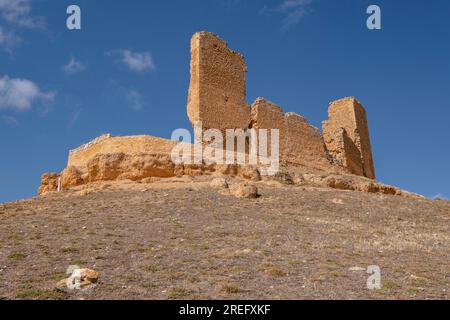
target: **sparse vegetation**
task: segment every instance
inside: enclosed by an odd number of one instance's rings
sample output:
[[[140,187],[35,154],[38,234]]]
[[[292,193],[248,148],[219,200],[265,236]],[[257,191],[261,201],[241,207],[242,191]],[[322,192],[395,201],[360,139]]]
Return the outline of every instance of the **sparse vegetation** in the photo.
[[[71,247],[63,247],[60,249],[61,253],[78,253],[79,251],[78,249]]]
[[[9,260],[15,260],[13,261],[21,260],[25,259],[27,256],[26,254],[19,252],[13,252],[9,254],[8,257]]]
[[[127,184],[124,191],[112,185],[108,192],[92,193],[88,196],[71,196],[69,192],[20,202],[22,213],[16,214],[14,204],[0,205],[4,212],[0,226],[1,278],[0,297],[7,299],[190,299],[198,298],[271,299],[381,298],[450,299],[448,272],[450,245],[449,206],[447,202],[391,196],[285,185],[266,185],[264,181],[257,184],[261,198],[244,201],[209,188],[209,177],[199,177],[194,193],[178,182],[161,188],[155,181],[145,193],[140,185]],[[54,289],[58,281],[66,277],[65,270],[71,265],[93,268],[100,273],[98,285],[91,290],[65,293]],[[376,264],[382,268],[382,290],[367,290],[367,266]],[[332,199],[344,199],[336,211]],[[141,207],[149,205],[146,215],[140,214]],[[349,271],[353,267],[360,267],[362,271]]]
[[[221,287],[221,291],[230,294],[235,294],[240,292],[240,289],[238,285],[236,284],[223,284]]]
[[[396,289],[400,288],[402,286],[399,283],[393,280],[387,279],[382,279],[382,288],[387,290]]]
[[[271,267],[265,270],[266,272],[269,276],[278,277],[283,277],[287,275],[287,272],[279,268],[275,267]]]
[[[151,265],[147,265],[143,267],[144,271],[150,272],[154,273],[152,272],[157,272],[159,269],[160,268],[156,265],[150,264]]]
[[[168,299],[175,300],[188,299],[191,294],[192,293],[188,290],[184,288],[180,287],[175,287],[171,289],[168,295]]]
[[[27,283],[21,285],[15,296],[16,299],[31,300],[37,299],[40,300],[60,300],[66,298],[66,294],[64,292],[57,289],[50,290],[37,288]]]

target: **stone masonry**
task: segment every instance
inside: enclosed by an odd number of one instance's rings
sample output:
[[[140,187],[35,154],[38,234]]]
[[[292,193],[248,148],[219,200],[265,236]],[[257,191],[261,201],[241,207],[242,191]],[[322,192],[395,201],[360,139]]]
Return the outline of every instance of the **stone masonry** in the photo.
[[[346,172],[371,178],[375,178],[367,121],[364,108],[355,98],[346,98],[333,102],[330,107],[330,120],[323,123],[324,135],[318,129],[310,125],[306,119],[294,113],[286,113],[278,106],[262,98],[258,98],[249,109],[246,99],[246,67],[242,55],[229,49],[226,43],[217,36],[208,32],[198,32],[191,39],[191,81],[189,90],[187,112],[192,125],[202,122],[203,129],[218,129],[222,132],[226,129],[246,128],[263,129],[280,129],[280,162],[284,164],[310,167],[316,169],[332,172]]]
[[[208,32],[199,32],[192,37],[191,44],[191,78],[188,98],[187,111],[189,119],[193,125],[201,121],[204,129],[217,129],[222,130],[239,128],[244,129],[248,127],[250,120],[250,109],[245,99],[246,93],[246,66],[242,55],[229,49],[226,43],[217,36]]]
[[[375,180],[375,173],[367,120],[365,110],[359,101],[352,97],[338,100],[331,103],[329,107],[329,120],[323,123],[323,134],[300,115],[290,112],[284,112],[281,107],[262,98],[258,98],[250,107],[246,100],[246,66],[242,55],[229,49],[226,43],[217,36],[208,32],[198,32],[191,38],[191,80],[188,94],[187,113],[192,125],[197,129],[202,124],[201,129],[217,129],[224,133],[226,129],[253,129],[257,131],[261,129],[278,129],[280,140],[280,163],[285,166],[320,171],[330,174],[339,174],[348,173]],[[248,165],[226,165],[201,163],[190,165],[177,165],[172,162],[171,153],[178,142],[150,136],[115,137],[110,135],[104,135],[70,152],[66,169],[60,174],[55,173],[43,175],[39,194],[56,191],[58,181],[61,181],[63,189],[94,182],[127,179],[135,181],[153,177],[170,177],[184,175],[210,174],[214,172],[242,177],[246,179],[258,180],[261,167]],[[246,143],[248,148],[248,137]]]
[[[365,110],[359,101],[353,97],[348,97],[332,102],[329,107],[329,120],[323,122],[323,132],[325,141],[330,154],[334,155],[341,164],[349,169],[351,173],[358,175],[362,175],[371,179],[375,179],[375,172],[372,154],[370,138],[367,119]]]
[[[262,98],[258,98],[253,104],[251,109],[252,121],[251,126],[255,129],[279,129],[280,147],[280,159],[282,163],[289,164],[300,165],[320,170],[331,171],[335,170],[326,150],[320,130],[310,125],[306,119],[294,113],[286,113],[278,106]],[[268,141],[269,146],[271,141]]]

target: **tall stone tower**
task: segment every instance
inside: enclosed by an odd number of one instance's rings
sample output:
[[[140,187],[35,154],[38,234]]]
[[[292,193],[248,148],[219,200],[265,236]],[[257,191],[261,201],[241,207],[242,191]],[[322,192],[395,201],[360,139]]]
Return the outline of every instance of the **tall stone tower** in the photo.
[[[359,175],[363,175],[371,179],[376,179],[368,125],[365,109],[357,99],[353,97],[348,97],[332,102],[329,107],[329,120],[323,122],[323,132],[324,138],[328,151],[351,173]]]
[[[246,129],[250,122],[250,108],[245,99],[246,93],[246,66],[242,55],[229,49],[226,43],[215,34],[208,32],[198,32],[191,38],[191,76],[187,108],[188,117],[194,126],[201,120],[204,129]]]

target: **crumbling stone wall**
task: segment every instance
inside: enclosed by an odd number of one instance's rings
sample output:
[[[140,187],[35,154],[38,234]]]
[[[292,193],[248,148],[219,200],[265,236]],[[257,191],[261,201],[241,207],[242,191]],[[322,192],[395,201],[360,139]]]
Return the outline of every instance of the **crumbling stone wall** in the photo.
[[[332,102],[329,107],[329,120],[323,122],[323,133],[327,148],[332,155],[347,169],[354,174],[366,176],[371,179],[375,179],[375,174],[368,124],[365,110],[359,101],[353,97],[348,97]]]
[[[174,146],[176,146],[178,142],[169,140],[146,135],[139,136],[115,137],[108,135],[97,138],[89,143],[82,146],[82,148],[78,148],[70,152],[68,162],[68,167],[72,166],[77,167],[85,167],[89,161],[99,154],[110,154],[123,153],[132,155],[136,155],[144,153],[159,153],[170,154]]]
[[[191,79],[188,96],[187,113],[192,124],[197,128],[202,124],[201,129],[217,129],[224,133],[226,129],[278,129],[280,140],[280,163],[289,166],[315,169],[330,173],[342,173],[346,172],[375,179],[375,175],[367,120],[364,108],[355,98],[346,98],[333,102],[329,108],[329,120],[323,123],[323,136],[320,130],[310,125],[306,119],[294,113],[286,113],[278,106],[262,98],[256,99],[251,108],[246,101],[246,66],[242,55],[229,49],[226,43],[217,36],[208,32],[198,32],[191,38]],[[150,177],[169,177],[183,175],[195,175],[214,172],[256,180],[260,179],[257,167],[246,165],[223,165],[216,163],[201,162],[189,165],[174,164],[170,154],[178,142],[149,136],[114,137],[110,135],[104,135],[70,152],[67,167],[61,174],[47,174],[42,177],[42,184],[39,190],[40,194],[56,190],[60,181],[63,188],[81,185],[93,182],[125,179],[138,180]],[[190,145],[191,151],[195,151],[194,146]],[[272,143],[269,136],[268,147]],[[248,138],[245,142],[248,148]]]
[[[327,130],[324,131],[324,137],[328,152],[334,158],[333,160],[338,164],[344,167],[347,172],[357,175],[364,176],[364,169],[363,169],[361,153],[354,143],[349,137],[345,129],[339,127],[335,131]]]
[[[246,93],[246,66],[242,55],[229,49],[226,43],[216,35],[208,32],[198,32],[191,38],[191,78],[188,99],[187,110],[190,121],[194,125],[201,121],[204,129],[217,129],[221,130],[238,128],[245,129],[248,127],[250,120],[250,109],[245,99]]]
[[[251,126],[255,129],[279,129],[280,137],[280,161],[285,164],[297,165],[301,165],[321,170],[332,171],[338,170],[333,165],[327,153],[323,139],[320,130],[310,125],[306,119],[292,112],[286,113],[278,106],[262,98],[258,98],[253,104],[251,108]],[[270,139],[267,144],[270,145]]]
[[[364,109],[356,99],[352,98],[342,99],[335,102],[330,106],[330,120],[324,123],[324,136],[320,130],[309,125],[306,119],[294,113],[284,113],[281,108],[260,98],[250,108],[245,100],[246,90],[246,66],[242,55],[229,49],[226,43],[216,35],[208,32],[198,32],[191,38],[191,80],[189,89],[187,110],[190,121],[195,126],[202,122],[202,129],[219,129],[224,133],[226,129],[248,129],[249,127],[265,129],[280,129],[280,162],[285,164],[302,165],[321,170],[332,171],[344,171],[371,178],[375,177],[371,152],[369,133]]]

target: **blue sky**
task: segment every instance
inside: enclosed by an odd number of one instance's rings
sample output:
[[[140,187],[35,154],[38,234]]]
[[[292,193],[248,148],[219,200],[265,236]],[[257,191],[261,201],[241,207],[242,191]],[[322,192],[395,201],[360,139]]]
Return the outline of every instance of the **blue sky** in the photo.
[[[262,96],[282,106],[284,110],[302,114],[315,126],[321,127],[321,121],[327,119],[327,106],[330,101],[347,96],[355,96],[366,106],[371,134],[377,176],[380,181],[429,196],[450,197],[449,143],[450,89],[450,2],[446,0],[423,1],[305,0],[203,0],[181,1],[115,0],[0,0],[0,203],[35,195],[42,172],[61,171],[66,165],[68,151],[104,133],[116,135],[149,134],[168,138],[175,128],[191,128],[185,112],[189,81],[189,44],[191,35],[197,31],[206,30],[216,33],[228,41],[230,47],[244,54],[248,66],[247,99],[250,104],[256,97]],[[78,4],[82,11],[82,31],[69,31],[66,27],[66,8],[71,4]],[[382,13],[382,31],[369,31],[366,26],[366,9],[371,3],[380,6]]]

